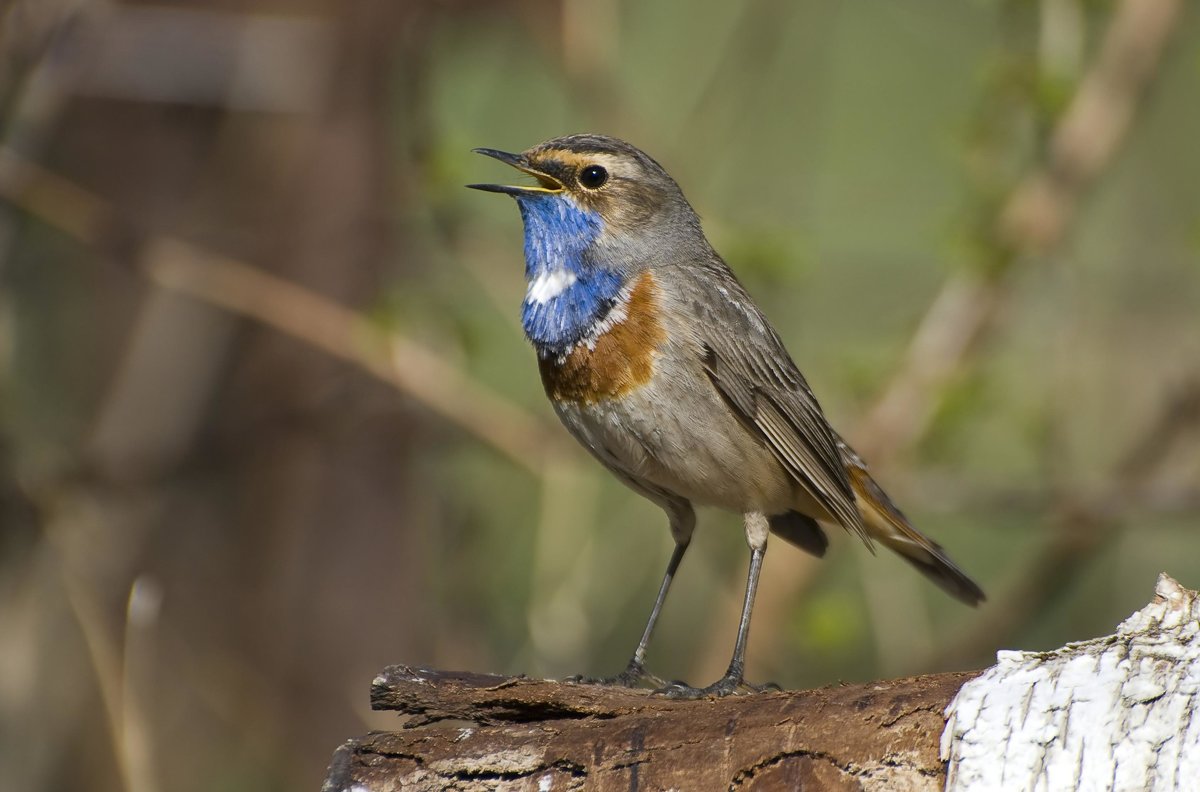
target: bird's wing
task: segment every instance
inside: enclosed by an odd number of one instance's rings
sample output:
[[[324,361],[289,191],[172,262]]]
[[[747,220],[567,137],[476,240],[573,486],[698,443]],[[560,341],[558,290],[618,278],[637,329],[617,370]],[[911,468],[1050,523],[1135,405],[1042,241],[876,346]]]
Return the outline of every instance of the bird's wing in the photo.
[[[707,270],[720,279],[716,293],[723,299],[710,301],[701,311],[699,336],[703,356],[702,363],[713,385],[743,423],[762,437],[781,464],[830,515],[872,547],[872,543],[855,502],[854,491],[837,446],[836,437],[825,418],[818,403],[779,338],[739,284],[722,264],[723,271]]]

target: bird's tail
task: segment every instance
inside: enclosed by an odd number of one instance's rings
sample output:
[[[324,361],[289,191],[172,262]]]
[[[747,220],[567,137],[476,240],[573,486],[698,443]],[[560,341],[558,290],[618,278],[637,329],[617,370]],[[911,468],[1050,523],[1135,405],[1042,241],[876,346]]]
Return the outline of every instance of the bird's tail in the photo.
[[[846,467],[867,532],[874,538],[898,554],[946,592],[965,603],[974,606],[986,598],[978,585],[963,573],[947,555],[941,546],[915,529],[908,520],[871,476],[865,464],[845,442],[839,444],[846,462]]]

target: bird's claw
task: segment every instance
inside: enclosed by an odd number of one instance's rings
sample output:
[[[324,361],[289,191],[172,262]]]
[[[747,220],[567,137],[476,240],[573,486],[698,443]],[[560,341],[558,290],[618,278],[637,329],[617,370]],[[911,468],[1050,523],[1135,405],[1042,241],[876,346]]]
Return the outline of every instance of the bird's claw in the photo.
[[[749,683],[739,676],[731,676],[727,675],[713,684],[703,688],[696,688],[678,680],[660,688],[654,692],[672,699],[687,700],[711,697],[721,698],[731,695],[744,695],[767,692],[779,692],[783,689],[775,683],[768,683],[760,685]]]
[[[655,687],[662,687],[667,684],[664,680],[646,670],[643,666],[637,663],[631,662],[622,672],[610,677],[599,678],[576,675],[569,677],[565,680],[567,683],[623,687],[630,688]]]

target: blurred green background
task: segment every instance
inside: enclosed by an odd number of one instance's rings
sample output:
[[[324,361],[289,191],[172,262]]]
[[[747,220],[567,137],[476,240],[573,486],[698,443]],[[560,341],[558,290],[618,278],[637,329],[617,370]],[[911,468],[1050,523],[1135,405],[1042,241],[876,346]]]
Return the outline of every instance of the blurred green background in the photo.
[[[637,640],[671,546],[664,517],[574,448],[547,405],[517,318],[523,292],[520,221],[512,202],[461,187],[508,176],[472,146],[519,150],[570,131],[613,133],[645,149],[674,175],[704,220],[706,231],[779,330],[836,425],[858,444],[912,522],[939,540],[991,596],[977,612],[954,603],[893,557],[874,557],[838,530],[822,563],[778,542],[768,555],[750,643],[748,677],[794,687],[988,665],[999,648],[1043,649],[1102,634],[1149,599],[1157,572],[1199,585],[1200,437],[1200,12],[1193,3],[1078,0],[779,2],[193,0],[160,5],[74,0],[12,0],[0,5],[0,273],[0,451],[0,788],[30,790],[229,790],[315,788],[340,741],[396,722],[367,710],[368,683],[388,663],[553,677],[617,672]],[[652,671],[706,685],[723,671],[732,646],[747,556],[738,517],[706,511],[649,654]],[[1099,112],[1060,145],[1056,137],[1088,77],[1099,71]],[[1004,218],[1038,174],[1049,175],[1053,200],[1014,225]],[[1128,28],[1134,57],[1100,70],[1112,30]],[[1079,169],[1073,154],[1116,130],[1112,152]],[[947,363],[937,376],[920,376],[931,359]],[[1062,233],[1037,231],[1054,215]]]

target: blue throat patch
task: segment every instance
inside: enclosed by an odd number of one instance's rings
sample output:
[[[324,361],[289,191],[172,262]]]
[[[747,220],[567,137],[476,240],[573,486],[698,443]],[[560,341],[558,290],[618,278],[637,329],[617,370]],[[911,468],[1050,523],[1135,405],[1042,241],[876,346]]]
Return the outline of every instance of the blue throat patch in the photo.
[[[542,195],[517,197],[525,229],[526,278],[529,283],[555,272],[572,275],[574,280],[557,294],[540,304],[527,295],[522,307],[522,323],[527,336],[541,352],[561,353],[579,341],[613,306],[625,280],[624,274],[618,270],[595,265],[586,254],[602,231],[602,221],[598,214],[581,209],[565,195]]]

